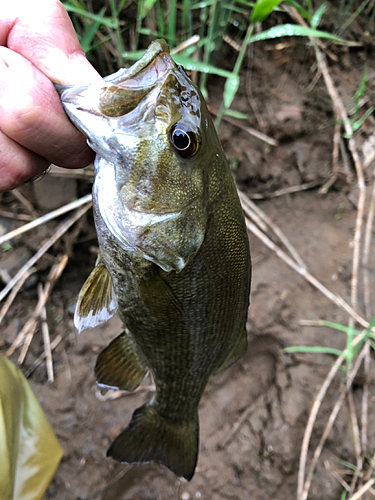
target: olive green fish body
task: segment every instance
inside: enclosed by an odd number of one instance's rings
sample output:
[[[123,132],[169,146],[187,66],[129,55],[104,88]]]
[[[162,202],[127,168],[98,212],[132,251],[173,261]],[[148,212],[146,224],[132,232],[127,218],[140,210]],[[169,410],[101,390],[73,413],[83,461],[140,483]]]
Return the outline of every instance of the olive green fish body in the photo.
[[[175,421],[184,420],[194,414],[210,374],[222,364],[229,355],[238,338],[246,337],[245,327],[249,288],[248,270],[250,266],[247,239],[243,238],[244,226],[239,204],[228,207],[228,191],[221,196],[208,219],[205,239],[194,259],[179,273],[162,271],[156,264],[138,259],[132,259],[118,247],[113,239],[103,235],[101,250],[106,267],[111,270],[116,295],[118,299],[118,310],[120,317],[135,340],[153,374],[156,385],[156,394],[153,403],[160,413]]]
[[[130,424],[116,439],[107,453],[114,458],[127,463],[159,462],[179,475],[191,480],[197,463],[199,437],[198,405],[210,375],[219,368],[227,366],[241,355],[246,347],[246,323],[249,298],[251,268],[249,247],[243,215],[233,179],[202,96],[183,70],[174,64],[164,41],[155,41],[138,63],[107,78],[100,89],[89,87],[60,89],[62,101],[68,114],[97,153],[93,197],[94,215],[101,255],[94,270],[82,289],[77,306],[75,322],[79,331],[107,320],[117,309],[126,329],[97,357],[96,374],[99,384],[133,391],[151,370],[157,391],[151,401],[135,411]]]

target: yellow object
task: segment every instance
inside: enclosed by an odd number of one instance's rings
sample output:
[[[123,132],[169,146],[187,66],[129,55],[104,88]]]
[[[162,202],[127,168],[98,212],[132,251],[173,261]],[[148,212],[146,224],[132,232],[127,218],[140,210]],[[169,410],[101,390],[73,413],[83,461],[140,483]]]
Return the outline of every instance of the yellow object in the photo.
[[[35,397],[28,382],[18,368],[4,356],[0,356],[0,500],[41,500],[47,487],[50,482],[61,459],[63,451],[41,407]]]

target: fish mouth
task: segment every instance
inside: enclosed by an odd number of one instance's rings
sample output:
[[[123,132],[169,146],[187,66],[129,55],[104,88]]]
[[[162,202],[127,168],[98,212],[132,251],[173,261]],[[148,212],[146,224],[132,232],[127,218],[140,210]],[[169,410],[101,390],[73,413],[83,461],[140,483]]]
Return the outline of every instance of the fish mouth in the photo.
[[[158,58],[163,59],[163,55],[169,56],[170,52],[168,44],[163,39],[159,39],[152,42],[143,56],[134,64],[130,67],[125,69],[121,69],[117,72],[104,78],[105,81],[118,85],[130,85],[136,83],[132,80],[140,76],[140,74],[146,70],[151,63],[157,64]],[[156,73],[156,77],[158,77],[157,73],[161,68],[155,67]]]
[[[110,118],[124,116],[132,111],[156,88],[161,86],[171,69],[177,67],[170,56],[168,44],[162,38],[152,42],[143,56],[138,61],[128,68],[123,68],[113,74],[103,78],[103,83],[99,87],[97,83],[77,86],[63,86],[55,84],[56,89],[68,114],[78,128],[82,128],[76,111],[87,112],[92,115],[103,116]]]
[[[101,90],[99,98],[99,109],[102,114],[109,117],[119,117],[129,113],[134,110],[145,97],[164,80],[174,64],[169,54],[169,48],[167,44],[164,40],[155,40],[149,47],[145,54],[133,65],[129,68],[120,70],[116,73],[105,78],[106,86]]]

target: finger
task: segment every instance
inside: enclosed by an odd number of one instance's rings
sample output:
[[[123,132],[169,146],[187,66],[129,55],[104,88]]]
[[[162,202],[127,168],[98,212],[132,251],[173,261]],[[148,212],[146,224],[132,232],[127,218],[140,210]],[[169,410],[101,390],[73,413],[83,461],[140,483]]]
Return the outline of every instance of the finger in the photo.
[[[84,137],[67,118],[63,109],[58,95],[49,79],[24,58],[8,49],[0,46],[0,58],[3,62],[0,72],[0,130],[11,139],[26,148],[60,166],[73,168],[86,166],[93,160],[94,154],[87,145]]]
[[[49,162],[43,158],[27,150],[12,140],[0,131],[0,192],[13,189],[29,179],[44,172],[49,167]]]
[[[62,4],[56,0],[36,0],[32,2],[28,0],[13,0],[8,2],[0,2],[0,45],[6,46],[23,56],[30,61],[53,82],[65,85],[92,82],[98,79],[103,80],[87,60],[77,38],[68,14]]]

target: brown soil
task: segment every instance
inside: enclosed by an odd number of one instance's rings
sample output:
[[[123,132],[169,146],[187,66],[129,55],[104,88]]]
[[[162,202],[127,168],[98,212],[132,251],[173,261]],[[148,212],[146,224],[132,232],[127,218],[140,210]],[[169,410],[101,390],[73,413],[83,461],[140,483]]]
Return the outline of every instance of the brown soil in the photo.
[[[72,254],[68,266],[55,288],[47,310],[52,340],[59,334],[67,335],[54,352],[55,383],[47,384],[44,364],[35,370],[29,380],[64,449],[64,457],[46,494],[46,499],[67,500],[133,500],[200,499],[282,500],[296,498],[298,464],[303,434],[314,397],[336,358],[326,354],[284,354],[281,348],[294,345],[325,346],[343,349],[346,341],[345,334],[326,328],[313,328],[299,325],[301,320],[327,319],[346,325],[348,316],[251,235],[253,278],[248,324],[249,347],[247,353],[229,369],[211,378],[200,404],[200,452],[196,474],[190,483],[178,481],[170,471],[157,465],[125,466],[106,458],[105,453],[112,440],[130,420],[132,412],[152,396],[146,391],[111,399],[112,392],[102,396],[95,383],[93,370],[97,354],[120,332],[121,325],[117,316],[106,324],[77,336],[73,324],[71,311],[79,290],[95,261],[95,237],[92,222],[89,215],[81,224],[79,236],[73,235],[54,247],[53,256],[67,249]],[[239,187],[249,194],[262,193],[266,196],[279,189],[313,181],[321,185],[331,174],[334,112],[321,77],[316,83],[313,51],[296,41],[282,48],[275,42],[262,43],[252,48],[242,86],[233,108],[250,114],[250,125],[279,140],[279,147],[272,147],[229,124],[222,126],[221,138],[231,165],[235,168]],[[307,264],[311,273],[328,288],[349,302],[353,239],[356,213],[356,190],[343,175],[326,196],[319,194],[318,188],[257,202],[269,217],[283,230]],[[338,470],[343,479],[350,482],[350,471],[339,460],[356,464],[348,407],[344,404],[326,444],[311,486],[310,499],[338,500],[343,489],[331,471]],[[362,78],[364,59],[374,68],[371,50],[334,48],[338,61],[329,60],[330,71],[347,107]],[[36,305],[35,285],[19,294],[7,317],[0,338],[0,352],[4,352]],[[323,402],[312,437],[312,450],[316,447],[338,394],[342,376],[340,372]],[[375,448],[375,400],[374,367],[372,362],[369,387],[370,392],[367,454],[373,456]],[[37,249],[50,230],[43,228],[14,243],[15,248]],[[25,372],[42,351],[41,333],[37,332],[25,361]],[[369,118],[355,137],[359,148],[374,132],[374,121]],[[359,413],[364,379],[359,377],[354,386],[354,400]],[[366,94],[371,104],[375,96],[374,74],[370,71]],[[43,282],[53,259],[45,257],[38,276]],[[211,105],[215,108],[220,95],[217,88],[210,87]],[[2,199],[3,208],[8,210],[15,204],[10,194]],[[90,190],[88,184],[80,180],[78,196]],[[359,309],[363,309],[362,282],[360,282]],[[369,265],[374,286],[374,258]],[[33,193],[27,188],[22,190],[33,202]],[[65,179],[58,179],[56,189],[64,187]],[[372,174],[373,162],[366,170],[367,178]]]

